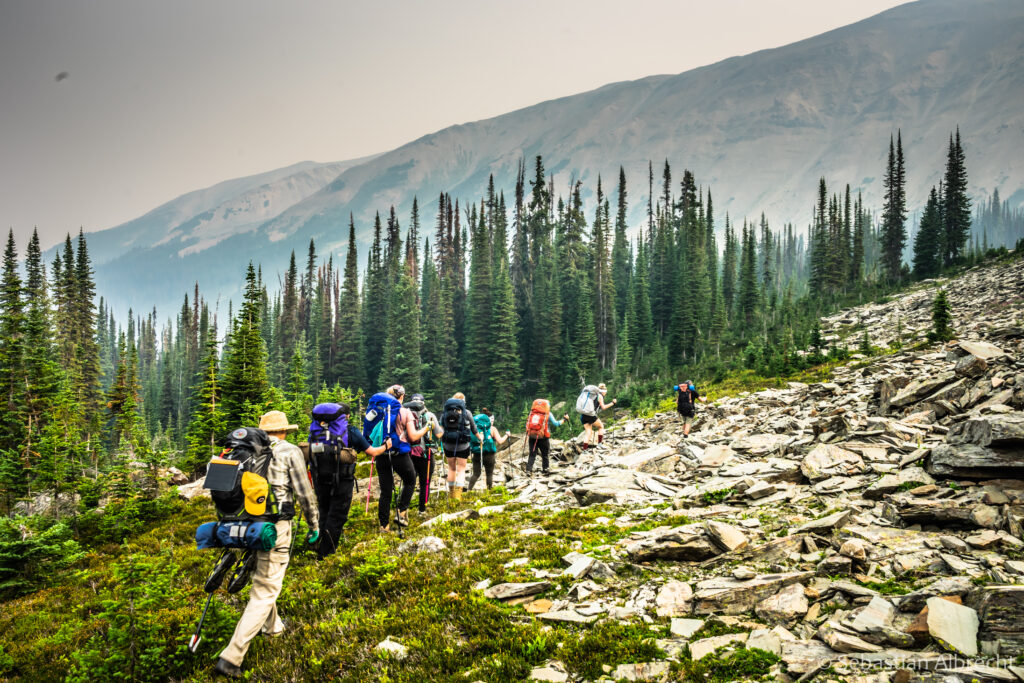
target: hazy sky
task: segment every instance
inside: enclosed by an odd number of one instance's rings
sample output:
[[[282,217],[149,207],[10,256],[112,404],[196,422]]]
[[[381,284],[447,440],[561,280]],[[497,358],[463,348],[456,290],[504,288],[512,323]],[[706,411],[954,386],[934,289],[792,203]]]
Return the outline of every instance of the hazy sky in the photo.
[[[0,227],[13,227],[21,246],[34,225],[48,245],[82,226],[87,232],[115,226],[189,190],[307,160],[336,161],[382,152],[446,126],[486,118],[549,99],[589,90],[606,83],[686,70],[732,56],[784,45],[870,16],[900,3],[892,0],[720,0],[716,1],[620,0],[519,1],[471,0],[336,2],[261,0],[0,0]]]

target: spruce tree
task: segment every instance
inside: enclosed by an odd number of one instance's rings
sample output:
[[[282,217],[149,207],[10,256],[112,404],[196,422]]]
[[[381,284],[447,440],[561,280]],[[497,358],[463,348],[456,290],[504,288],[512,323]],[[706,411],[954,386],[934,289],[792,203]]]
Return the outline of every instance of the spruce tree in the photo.
[[[942,199],[942,218],[944,222],[945,251],[942,262],[947,266],[957,262],[963,255],[971,229],[971,202],[968,192],[968,180],[964,155],[960,140],[959,127],[957,127],[955,139],[951,134],[944,177],[944,193]]]
[[[941,235],[943,228],[940,219],[937,189],[933,186],[921,218],[919,227],[914,242],[914,258],[913,269],[915,277],[923,279],[935,276],[941,267],[943,255],[941,247]]]
[[[201,372],[193,391],[193,402],[196,407],[189,425],[187,441],[188,445],[183,469],[195,473],[203,471],[208,460],[219,452],[217,441],[227,432],[227,421],[222,406],[221,387],[218,366],[217,340],[211,337],[207,342]]]
[[[624,170],[620,165],[616,218],[614,228],[614,239],[612,247],[612,279],[615,285],[615,300],[616,320],[624,321],[629,300],[631,299],[630,289],[631,283],[631,269],[629,245],[627,235],[627,195],[626,178]]]
[[[490,372],[489,383],[491,405],[501,413],[508,414],[520,389],[520,365],[516,339],[517,325],[514,296],[506,254],[504,260],[499,262],[490,325],[491,346],[486,361]]]
[[[880,256],[883,273],[891,281],[898,281],[901,275],[902,265],[902,255],[907,236],[904,222],[906,217],[905,190],[905,172],[900,132],[898,134],[895,148],[891,137],[888,159],[884,180],[885,193],[882,213],[881,240],[881,252]]]
[[[723,304],[727,312],[731,313],[734,309],[736,289],[737,268],[739,257],[739,247],[734,230],[730,224],[729,217],[726,214],[725,227],[725,239],[721,280],[722,296]]]
[[[421,377],[420,339],[419,322],[420,312],[417,302],[416,289],[411,276],[412,268],[407,262],[405,271],[400,274],[397,281],[391,291],[390,315],[384,323],[385,333],[385,343],[378,385],[382,387],[397,383],[407,387],[416,387],[420,385]]]
[[[245,417],[252,417],[249,411],[261,409],[269,388],[266,365],[266,350],[260,332],[260,291],[252,263],[247,267],[245,294],[234,324],[234,329],[226,356],[224,375],[222,382],[222,394],[225,413],[235,420]]]
[[[490,405],[489,386],[490,380],[489,357],[491,346],[491,318],[494,306],[493,291],[492,258],[485,220],[485,207],[481,204],[481,210],[471,233],[471,255],[469,279],[468,302],[466,313],[466,358],[462,368],[464,385],[475,405]]]
[[[930,341],[947,341],[953,338],[954,334],[950,324],[952,319],[951,314],[951,309],[944,289],[939,289],[933,301],[932,310],[932,328],[927,335]]]
[[[850,266],[850,274],[849,279],[851,284],[855,287],[859,286],[863,277],[864,259],[865,254],[864,249],[864,224],[863,205],[861,193],[859,192],[854,208],[854,219],[852,241],[852,248]]]
[[[337,346],[334,376],[342,385],[354,390],[365,385],[365,377],[363,373],[363,331],[359,284],[358,267],[354,220],[350,213],[350,221],[348,241],[341,293],[337,305],[335,338]]]
[[[18,451],[24,439],[25,418],[23,414],[25,407],[24,329],[25,325],[24,304],[22,296],[22,284],[18,271],[18,260],[15,240],[12,228],[9,232],[3,257],[2,276],[0,283],[0,450]]]

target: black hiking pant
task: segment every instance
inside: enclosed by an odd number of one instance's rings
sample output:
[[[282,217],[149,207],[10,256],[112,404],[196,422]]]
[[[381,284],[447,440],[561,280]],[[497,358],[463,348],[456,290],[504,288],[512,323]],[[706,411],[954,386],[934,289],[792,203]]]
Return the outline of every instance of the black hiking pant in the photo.
[[[375,458],[379,487],[378,517],[381,527],[388,526],[391,510],[391,503],[394,487],[394,475],[398,475],[402,482],[402,489],[398,504],[398,511],[407,511],[414,491],[416,479],[416,473],[412,463],[412,458],[407,454],[401,454],[396,451],[389,451]]]
[[[534,437],[530,436],[528,443],[529,453],[526,469],[528,474],[532,472],[535,458],[539,451],[542,459],[542,470],[546,472],[549,468],[549,459],[550,441],[549,437]]]
[[[424,449],[421,456],[409,456],[414,468],[419,491],[418,504],[418,509],[422,514],[426,509],[426,505],[429,495],[429,487],[433,478],[434,462],[436,454],[434,449]]]
[[[487,488],[491,489],[493,485],[493,475],[496,459],[496,453],[492,452],[486,452],[481,455],[481,453],[473,453],[473,466],[472,475],[468,483],[468,490],[472,490],[475,484],[481,476],[481,461],[486,473],[486,480]]]
[[[335,552],[344,527],[347,521],[352,501],[355,482],[354,478],[341,478],[336,486],[333,481],[318,483],[315,488],[318,501],[321,535],[318,547],[318,555],[321,559]]]

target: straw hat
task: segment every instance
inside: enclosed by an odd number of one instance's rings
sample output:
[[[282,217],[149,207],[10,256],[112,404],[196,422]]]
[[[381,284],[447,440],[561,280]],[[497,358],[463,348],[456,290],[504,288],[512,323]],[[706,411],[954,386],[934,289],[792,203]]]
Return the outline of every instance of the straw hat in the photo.
[[[598,386],[599,391],[601,394],[605,394],[607,392],[607,388],[605,384],[601,382]]]
[[[289,424],[288,420],[284,412],[280,411],[271,411],[261,416],[259,424],[259,428],[268,432],[296,431],[299,427],[295,424]]]

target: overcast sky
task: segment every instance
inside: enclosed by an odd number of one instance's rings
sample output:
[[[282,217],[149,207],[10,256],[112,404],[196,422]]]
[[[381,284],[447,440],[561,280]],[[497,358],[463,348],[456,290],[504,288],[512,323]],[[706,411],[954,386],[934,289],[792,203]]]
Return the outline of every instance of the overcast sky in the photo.
[[[733,56],[784,45],[870,16],[900,3],[892,0],[736,0],[700,1],[642,0],[496,1],[466,0],[343,2],[260,0],[0,0],[0,226],[13,228],[21,246],[35,225],[48,246],[68,231],[105,229],[136,217],[187,191],[306,160],[338,161],[381,152],[447,126],[486,118],[549,99],[590,90],[606,83],[686,70]]]

